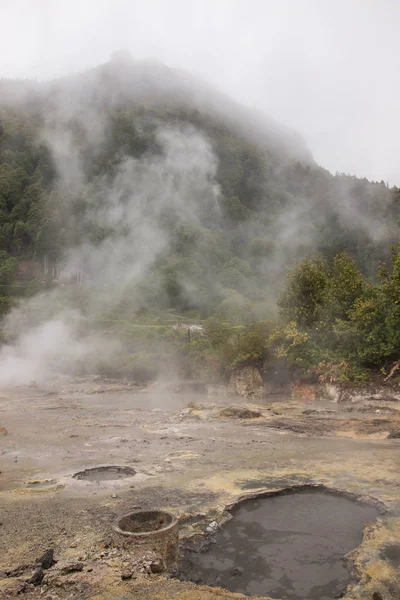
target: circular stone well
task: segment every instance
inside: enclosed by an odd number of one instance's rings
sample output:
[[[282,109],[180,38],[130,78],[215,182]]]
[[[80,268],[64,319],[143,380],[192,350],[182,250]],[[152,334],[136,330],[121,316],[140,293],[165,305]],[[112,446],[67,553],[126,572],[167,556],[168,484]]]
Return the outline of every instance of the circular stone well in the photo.
[[[128,549],[139,545],[143,551],[153,551],[159,555],[163,560],[166,569],[170,569],[176,566],[178,553],[179,535],[178,519],[174,515],[162,511],[155,510],[151,511],[135,511],[120,518],[114,527],[114,545]]]
[[[129,467],[115,466],[98,466],[100,467],[89,468],[78,472],[73,475],[73,478],[78,480],[98,483],[102,481],[114,481],[134,476],[136,472],[133,468]]]

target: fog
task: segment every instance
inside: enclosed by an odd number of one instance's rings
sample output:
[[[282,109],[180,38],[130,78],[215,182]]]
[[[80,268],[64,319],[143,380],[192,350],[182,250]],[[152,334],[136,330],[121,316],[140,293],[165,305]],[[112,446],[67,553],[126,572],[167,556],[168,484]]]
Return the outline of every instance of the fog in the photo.
[[[86,193],[89,206],[84,218],[86,226],[107,227],[113,232],[101,242],[95,244],[85,240],[67,250],[60,265],[62,280],[75,275],[77,267],[85,274],[81,292],[85,306],[81,309],[63,286],[41,293],[22,303],[8,314],[3,325],[5,330],[16,342],[2,346],[0,352],[0,386],[41,382],[61,373],[91,372],[121,349],[121,343],[114,336],[110,339],[102,333],[86,331],[85,322],[86,318],[100,316],[118,307],[124,297],[128,296],[131,309],[137,308],[135,297],[138,286],[146,285],[155,262],[174,240],[164,232],[163,221],[173,218],[183,224],[197,223],[206,212],[211,220],[219,215],[219,187],[215,180],[217,160],[207,140],[192,127],[176,128],[159,127],[155,137],[162,154],[138,159],[124,157],[111,180],[101,175],[94,179]],[[67,200],[73,196],[70,192],[82,193],[85,179],[80,161],[75,159],[78,151],[69,132],[62,127],[64,114],[58,105],[57,112],[59,123],[57,130],[44,129],[43,135],[52,151],[59,177],[59,185]],[[99,120],[95,129],[91,129],[92,119],[80,123],[87,128],[90,144],[100,140],[105,134]],[[189,294],[196,294],[188,280],[181,279]],[[170,378],[174,356],[167,358]],[[152,280],[151,287],[157,288],[158,280]]]
[[[400,139],[397,133],[397,114],[400,101],[400,85],[397,77],[400,60],[400,39],[398,35],[400,5],[397,0],[188,0],[149,0],[145,3],[134,0],[74,0],[54,2],[50,0],[1,0],[0,5],[1,36],[0,41],[0,77],[49,78],[74,72],[106,61],[112,52],[122,47],[129,49],[134,58],[157,58],[172,67],[184,68],[206,79],[240,102],[258,109],[302,134],[316,161],[333,172],[339,171],[400,185],[400,168],[398,162]]]
[[[146,354],[148,347],[134,337],[136,323],[130,322],[132,337],[126,346],[118,324],[127,304],[135,317],[143,307],[175,310],[171,298],[184,297],[200,316],[206,304],[213,307],[213,314],[228,322],[226,306],[254,304],[253,318],[262,320],[276,317],[276,300],[286,265],[322,246],[321,239],[329,236],[328,223],[340,222],[355,238],[390,245],[398,231],[388,226],[389,190],[382,184],[354,195],[350,178],[332,178],[321,169],[312,168],[313,190],[310,194],[303,181],[314,159],[332,171],[349,172],[395,184],[400,173],[397,161],[400,140],[392,126],[397,89],[388,79],[396,59],[394,21],[397,6],[389,2],[378,4],[345,3],[308,2],[306,11],[300,2],[173,2],[42,2],[0,2],[3,32],[0,44],[0,76],[24,81],[1,81],[0,107],[29,112],[40,107],[39,141],[48,148],[57,177],[48,199],[51,211],[51,193],[62,199],[56,236],[69,232],[55,259],[60,275],[55,287],[18,303],[1,324],[7,341],[0,349],[0,386],[44,381],[54,373],[97,372],[116,355]],[[127,152],[123,143],[106,165],[100,161],[108,142],[114,143],[111,111],[124,103],[149,110],[144,116],[135,112],[135,144],[145,131],[147,148],[141,153]],[[230,190],[230,177],[241,179],[235,153],[244,153],[250,172],[245,188],[246,201],[269,203],[265,215],[248,209]],[[179,376],[179,352],[170,351],[166,339],[175,333],[165,319],[157,351],[164,364],[156,365],[160,375]],[[153,111],[151,107],[166,110],[172,106],[178,111],[185,106],[202,115],[203,129]],[[248,149],[258,145],[270,158],[270,180],[257,165],[257,159]],[[177,294],[167,297],[168,269],[175,260]],[[223,122],[231,135],[221,144],[211,136]],[[387,44],[376,49],[366,37],[373,29]],[[34,260],[47,262],[48,246],[35,249]],[[102,328],[111,314],[114,320],[112,335]],[[235,147],[235,135],[244,138],[249,147]],[[371,77],[378,67],[378,56],[384,62],[378,78]],[[236,223],[229,211],[242,210]],[[224,149],[234,150],[229,158],[223,157]]]

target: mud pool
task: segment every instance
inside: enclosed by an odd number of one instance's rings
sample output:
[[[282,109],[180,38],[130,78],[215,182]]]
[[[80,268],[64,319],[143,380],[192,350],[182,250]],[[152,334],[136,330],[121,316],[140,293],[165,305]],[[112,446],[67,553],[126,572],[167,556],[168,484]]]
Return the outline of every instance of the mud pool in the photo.
[[[333,600],[342,594],[351,578],[344,562],[345,555],[359,545],[362,539],[364,525],[375,520],[378,514],[376,508],[364,505],[336,494],[319,491],[308,491],[250,500],[243,503],[234,512],[233,519],[227,523],[217,535],[215,541],[205,553],[190,553],[186,576],[194,582],[221,586],[235,592],[293,600]]]

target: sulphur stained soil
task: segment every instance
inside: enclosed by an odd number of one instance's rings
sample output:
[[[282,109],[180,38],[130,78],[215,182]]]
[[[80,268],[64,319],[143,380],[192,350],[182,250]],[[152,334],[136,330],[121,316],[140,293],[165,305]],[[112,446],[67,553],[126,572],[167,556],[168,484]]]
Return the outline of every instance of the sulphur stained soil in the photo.
[[[244,501],[234,512],[233,519],[223,526],[206,553],[187,553],[185,575],[192,581],[221,586],[247,594],[267,595],[288,600],[331,600],[340,596],[350,581],[350,576],[344,560],[345,555],[360,544],[364,526],[369,522],[374,522],[379,513],[376,508],[346,498],[339,495],[317,490],[302,492]]]
[[[173,387],[139,391],[135,386],[118,382],[74,378],[0,391],[0,428],[7,430],[0,438],[0,598],[11,597],[110,600],[165,598],[169,600],[209,600],[235,597],[233,592],[168,579],[152,574],[153,557],[129,554],[109,544],[116,519],[134,510],[165,510],[179,517],[182,542],[206,531],[213,522],[221,523],[226,517],[225,509],[246,496],[298,486],[322,486],[377,500],[388,510],[365,528],[361,543],[349,557],[353,578],[345,597],[349,600],[371,600],[380,596],[385,600],[400,599],[400,578],[397,560],[400,537],[399,437],[400,427],[400,404],[391,390],[386,396],[368,395],[336,403],[326,400],[293,400],[290,396],[269,398],[250,404],[236,397],[173,392]],[[72,477],[79,472],[105,466],[127,467],[136,473],[123,479],[81,480]],[[56,564],[38,573],[37,560],[52,548]],[[27,487],[27,483],[53,481],[55,485]],[[384,414],[390,408],[396,411]]]

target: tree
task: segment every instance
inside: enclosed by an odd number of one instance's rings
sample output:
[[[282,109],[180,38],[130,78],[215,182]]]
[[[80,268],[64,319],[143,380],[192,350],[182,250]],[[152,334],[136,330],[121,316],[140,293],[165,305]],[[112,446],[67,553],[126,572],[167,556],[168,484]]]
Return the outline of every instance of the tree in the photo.
[[[227,291],[225,299],[221,302],[217,308],[217,314],[220,319],[228,322],[233,325],[245,325],[251,323],[252,319],[252,305],[250,301],[236,291]]]
[[[334,257],[332,267],[322,300],[324,315],[326,319],[332,322],[336,319],[348,319],[349,313],[353,307],[356,300],[362,295],[364,286],[364,278],[357,269],[353,258],[346,252],[342,252]]]
[[[311,367],[315,358],[314,348],[308,333],[300,330],[296,323],[292,321],[280,327],[276,327],[271,333],[268,340],[268,345],[270,352],[274,355],[276,359],[285,359],[290,366],[307,369]]]
[[[221,277],[220,279],[222,284],[225,288],[232,289],[241,293],[245,293],[252,285],[253,272],[248,262],[237,257],[233,257],[227,262],[223,266]]]
[[[324,260],[320,255],[313,258],[304,258],[301,262],[296,264],[292,269],[288,269],[284,285],[284,289],[279,298],[278,303],[282,319],[286,322],[295,322],[301,328],[310,328],[314,326],[319,319],[322,305],[324,301],[328,280],[328,272],[326,264]]]
[[[0,254],[0,283],[2,286],[11,284],[14,279],[18,269],[18,262],[16,258],[9,256],[7,252],[1,249]]]
[[[393,335],[393,325],[391,321],[393,306],[381,289],[373,285],[369,285],[362,296],[356,299],[348,314],[349,318],[349,336],[353,343],[354,352],[349,354],[353,360],[366,364],[373,364],[380,365],[387,358],[400,349],[398,343],[400,338],[399,334]]]
[[[389,304],[390,310],[387,318],[388,334],[392,348],[393,346],[393,352],[400,353],[400,243],[392,248],[392,265],[391,272],[386,266],[381,265],[378,275],[382,285],[382,294]]]

